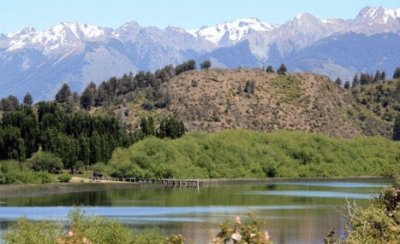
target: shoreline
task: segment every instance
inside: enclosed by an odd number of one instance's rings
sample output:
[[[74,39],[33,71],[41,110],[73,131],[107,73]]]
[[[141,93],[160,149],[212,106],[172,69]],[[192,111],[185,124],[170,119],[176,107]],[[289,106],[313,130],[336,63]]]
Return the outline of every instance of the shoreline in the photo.
[[[390,181],[395,179],[391,177],[371,176],[358,176],[356,177],[321,177],[299,178],[278,178],[280,177],[272,178],[229,178],[207,179],[174,179],[177,180],[199,180],[204,185],[236,184],[245,183],[255,183],[278,182],[283,182],[288,181],[292,182],[297,181],[313,182],[318,181],[339,181],[348,182],[360,180],[375,180]],[[23,188],[28,188],[33,187],[40,188],[58,186],[62,187],[72,185],[129,185],[142,186],[157,185],[143,182],[129,182],[123,181],[101,180],[94,180],[85,177],[73,176],[70,182],[67,183],[55,182],[43,184],[32,183],[14,184],[6,184],[0,185],[0,193],[6,190],[17,190]]]

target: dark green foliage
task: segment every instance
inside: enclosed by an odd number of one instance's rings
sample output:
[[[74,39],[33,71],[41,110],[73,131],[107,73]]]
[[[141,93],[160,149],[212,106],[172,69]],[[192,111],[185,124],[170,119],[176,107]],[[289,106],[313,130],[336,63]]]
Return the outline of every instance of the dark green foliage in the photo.
[[[70,101],[72,93],[71,92],[70,88],[69,88],[68,84],[64,83],[60,89],[57,93],[55,97],[55,100],[59,103],[65,103],[69,101]]]
[[[141,132],[142,132],[144,136],[154,136],[155,134],[155,128],[154,121],[153,117],[149,117],[147,118],[142,118],[140,124]]]
[[[182,121],[179,121],[174,118],[170,116],[163,118],[160,123],[160,125],[157,131],[157,137],[164,138],[168,137],[169,138],[175,139],[180,137],[185,134],[185,130],[184,125]]]
[[[270,65],[266,68],[266,72],[269,73],[274,73],[274,70],[272,65]]]
[[[196,68],[196,62],[194,60],[190,60],[188,61],[176,66],[175,71],[175,75],[178,75],[186,71],[195,70]]]
[[[281,75],[285,75],[287,72],[287,67],[283,64],[282,63],[277,71],[278,74]]]
[[[393,77],[393,79],[400,79],[400,67],[397,67],[394,72]]]
[[[206,70],[211,68],[211,61],[209,60],[204,61],[203,64],[202,62],[200,66],[202,70],[206,69]]]
[[[92,82],[85,88],[81,96],[80,102],[82,107],[87,110],[91,110],[90,109],[94,104],[96,92],[96,84]]]
[[[400,140],[400,115],[398,115],[395,120],[394,125],[393,131],[393,135],[392,139],[398,141]]]
[[[28,91],[24,97],[23,101],[24,105],[29,106],[31,106],[33,103],[33,99],[30,93]]]
[[[248,96],[254,95],[255,91],[255,81],[247,81],[245,85],[244,92],[247,93]]]
[[[6,98],[1,99],[0,107],[2,111],[13,111],[17,109],[19,105],[19,102],[18,98],[12,95],[11,95]]]
[[[354,74],[356,75],[353,77],[352,87],[356,87],[356,86],[360,85],[360,80],[358,74]]]
[[[72,115],[68,115],[64,113],[57,103],[51,102],[40,102],[37,106],[37,117],[32,108],[24,107],[12,112],[5,113],[1,121],[0,132],[0,159],[15,159],[21,161],[31,157],[34,152],[38,152],[39,146],[44,150],[34,155],[30,161],[32,169],[36,171],[45,171],[56,173],[60,171],[62,167],[70,169],[73,173],[77,166],[76,162],[81,161],[83,165],[90,165],[100,161],[107,162],[115,148],[121,146],[128,146],[139,138],[127,133],[121,128],[118,122],[115,118],[91,116],[84,113],[76,113]],[[153,136],[154,134],[154,123],[150,118],[150,124],[153,124]],[[58,157],[62,162],[61,167],[60,165]]]
[[[344,84],[344,88],[348,90],[349,88],[350,90],[350,82],[348,81],[347,80]]]
[[[339,86],[343,85],[342,84],[342,82],[340,78],[338,78],[335,80],[335,84],[337,84]]]
[[[3,138],[3,141],[7,149],[2,149],[11,153],[15,156],[2,157],[0,158],[7,159],[11,158],[14,159],[23,160],[27,157],[28,159],[32,154],[38,150],[38,144],[39,138],[38,125],[36,117],[31,108],[21,108],[16,111],[5,113],[2,119],[2,127],[5,134],[2,134],[5,136],[0,136],[0,142]],[[18,156],[16,156],[15,152],[18,152]],[[8,154],[6,152],[2,155]]]

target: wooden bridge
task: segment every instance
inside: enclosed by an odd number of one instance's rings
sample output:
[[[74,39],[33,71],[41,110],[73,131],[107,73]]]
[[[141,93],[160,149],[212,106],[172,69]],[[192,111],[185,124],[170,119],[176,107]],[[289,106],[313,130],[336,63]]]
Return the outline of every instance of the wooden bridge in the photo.
[[[120,178],[110,177],[100,177],[94,176],[93,175],[92,180],[96,181],[97,180],[104,180],[120,182],[136,183],[151,184],[158,184],[170,187],[199,187],[203,185],[203,182],[199,180],[193,179],[153,179],[131,178],[126,178],[118,177]]]

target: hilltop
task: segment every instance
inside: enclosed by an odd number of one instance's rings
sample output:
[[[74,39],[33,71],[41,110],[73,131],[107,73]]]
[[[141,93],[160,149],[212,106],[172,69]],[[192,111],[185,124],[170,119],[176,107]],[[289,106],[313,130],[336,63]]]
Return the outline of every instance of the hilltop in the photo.
[[[169,102],[168,107],[156,109],[144,95],[139,95],[132,101],[118,105],[104,106],[94,109],[91,113],[102,114],[108,114],[112,112],[122,118],[127,128],[134,130],[139,127],[139,122],[142,117],[153,116],[156,121],[167,115],[173,115],[184,122],[186,128],[189,132],[198,131],[212,132],[238,128],[268,132],[285,129],[321,133],[331,136],[349,138],[361,135],[382,135],[390,138],[394,121],[389,121],[377,116],[354,98],[351,91],[342,88],[331,81],[328,77],[309,73],[299,74],[279,75],[275,73],[268,73],[259,69],[235,69],[231,70],[215,69],[197,71],[188,71],[174,77],[160,87],[167,94]]]

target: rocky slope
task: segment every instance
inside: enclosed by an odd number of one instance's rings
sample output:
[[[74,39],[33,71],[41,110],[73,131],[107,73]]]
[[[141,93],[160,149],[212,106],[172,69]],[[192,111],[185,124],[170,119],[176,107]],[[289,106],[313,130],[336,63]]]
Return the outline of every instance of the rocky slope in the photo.
[[[241,128],[268,132],[283,129],[322,133],[327,135],[348,138],[360,135],[382,135],[390,137],[393,121],[386,121],[377,116],[353,99],[351,92],[336,85],[327,77],[308,73],[301,74],[297,73],[284,76],[255,69],[239,69],[229,70],[214,69],[201,71],[187,71],[169,81],[170,104],[167,108],[145,111],[141,105],[143,101],[133,101],[126,106],[130,109],[128,124],[133,128],[137,128],[140,117],[153,115],[156,120],[167,114],[173,114],[178,118],[183,120],[188,131],[204,131],[211,132],[234,128]]]

